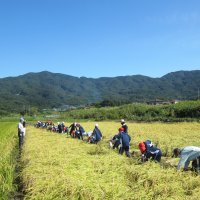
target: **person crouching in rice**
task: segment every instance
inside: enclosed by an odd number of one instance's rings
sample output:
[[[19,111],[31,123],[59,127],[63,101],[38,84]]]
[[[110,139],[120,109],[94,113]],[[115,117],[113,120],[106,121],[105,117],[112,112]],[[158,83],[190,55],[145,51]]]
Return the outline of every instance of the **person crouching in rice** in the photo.
[[[91,131],[87,133],[87,138],[88,136],[87,141],[89,143],[91,143],[92,137],[92,135],[93,131]]]
[[[146,142],[140,142],[138,146],[142,154],[141,157],[141,161],[144,162],[149,160],[150,159],[156,161],[154,162],[159,162],[161,161],[162,153],[161,149],[158,148],[154,146],[152,142],[149,140],[144,141]]]
[[[120,128],[117,130],[119,130],[118,134],[114,135],[113,137],[109,142],[110,148],[114,148],[113,149],[117,148],[118,149],[120,145],[120,139],[119,141],[118,136],[120,132]]]
[[[92,138],[90,142],[91,143],[97,144],[101,139],[102,141],[102,134],[99,128],[98,124],[95,124],[95,127],[92,134]]]

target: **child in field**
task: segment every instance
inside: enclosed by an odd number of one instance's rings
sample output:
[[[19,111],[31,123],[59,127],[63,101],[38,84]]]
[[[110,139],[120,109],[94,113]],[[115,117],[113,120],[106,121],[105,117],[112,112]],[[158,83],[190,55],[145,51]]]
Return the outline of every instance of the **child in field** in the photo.
[[[75,133],[75,132],[77,129],[76,125],[78,124],[75,122],[73,123],[69,126],[70,132],[69,132],[72,137],[74,137]]]
[[[161,161],[162,153],[160,149],[156,147],[154,147],[153,143],[149,140],[144,141],[146,142],[140,142],[139,144],[139,148],[142,154],[141,160],[143,161],[141,162],[147,161],[151,158],[153,160],[157,162],[160,162]]]
[[[92,135],[93,131],[91,131],[87,133],[87,138],[88,136],[87,142],[89,143],[93,143],[91,142],[92,140]]]
[[[95,124],[95,127],[92,134],[92,138],[91,143],[93,143],[97,144],[102,138],[102,134],[99,128],[98,124]]]
[[[121,123],[122,127],[123,128],[125,133],[128,133],[128,125],[127,127],[126,123],[124,119],[121,119]]]
[[[79,124],[77,124],[78,129],[79,133],[79,138],[78,136],[79,140],[81,138],[83,141],[83,135],[85,135],[85,131],[83,127]]]
[[[129,151],[131,138],[128,134],[127,132],[124,132],[124,128],[120,127],[122,128],[119,128],[119,134],[117,136],[118,140],[119,138],[120,144],[121,146],[119,150],[119,154],[121,154],[121,156],[124,152],[125,151],[126,156],[129,157],[130,157],[130,153]]]
[[[61,133],[62,133],[62,125],[59,121],[58,123],[58,132]]]
[[[120,144],[120,140],[118,139],[118,135],[120,132],[120,128],[118,134],[114,135],[112,139],[110,141],[110,147],[114,149],[117,148],[118,149]]]

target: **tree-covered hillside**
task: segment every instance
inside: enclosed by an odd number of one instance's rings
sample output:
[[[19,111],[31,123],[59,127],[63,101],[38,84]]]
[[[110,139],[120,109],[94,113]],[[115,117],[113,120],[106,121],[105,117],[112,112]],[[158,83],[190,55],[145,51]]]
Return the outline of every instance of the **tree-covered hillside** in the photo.
[[[105,100],[123,102],[144,102],[158,98],[165,99],[177,99],[182,100],[197,99],[198,93],[198,89],[200,86],[200,70],[194,71],[182,71],[170,73],[160,78],[152,78],[140,75],[125,76],[110,78],[99,78],[95,79],[91,78],[81,77],[80,78],[62,74],[48,72],[46,71],[38,73],[29,73],[21,76],[4,78],[0,79],[0,109],[2,113],[9,111],[17,112],[23,109],[24,106],[28,107],[45,108],[51,108],[55,107],[57,108],[63,105],[80,105],[98,102]]]

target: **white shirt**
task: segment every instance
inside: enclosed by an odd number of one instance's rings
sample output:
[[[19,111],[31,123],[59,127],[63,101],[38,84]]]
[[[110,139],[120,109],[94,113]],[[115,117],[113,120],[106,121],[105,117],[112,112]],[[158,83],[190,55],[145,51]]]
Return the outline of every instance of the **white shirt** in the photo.
[[[20,122],[19,121],[18,126],[19,131],[24,133],[24,128],[22,123]]]

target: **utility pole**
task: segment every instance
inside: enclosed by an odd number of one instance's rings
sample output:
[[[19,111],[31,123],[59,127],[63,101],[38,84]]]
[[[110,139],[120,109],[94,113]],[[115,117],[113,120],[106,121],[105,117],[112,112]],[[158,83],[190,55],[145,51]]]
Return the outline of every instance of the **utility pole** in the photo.
[[[30,108],[30,104],[29,106],[29,117],[30,115],[31,109]]]

